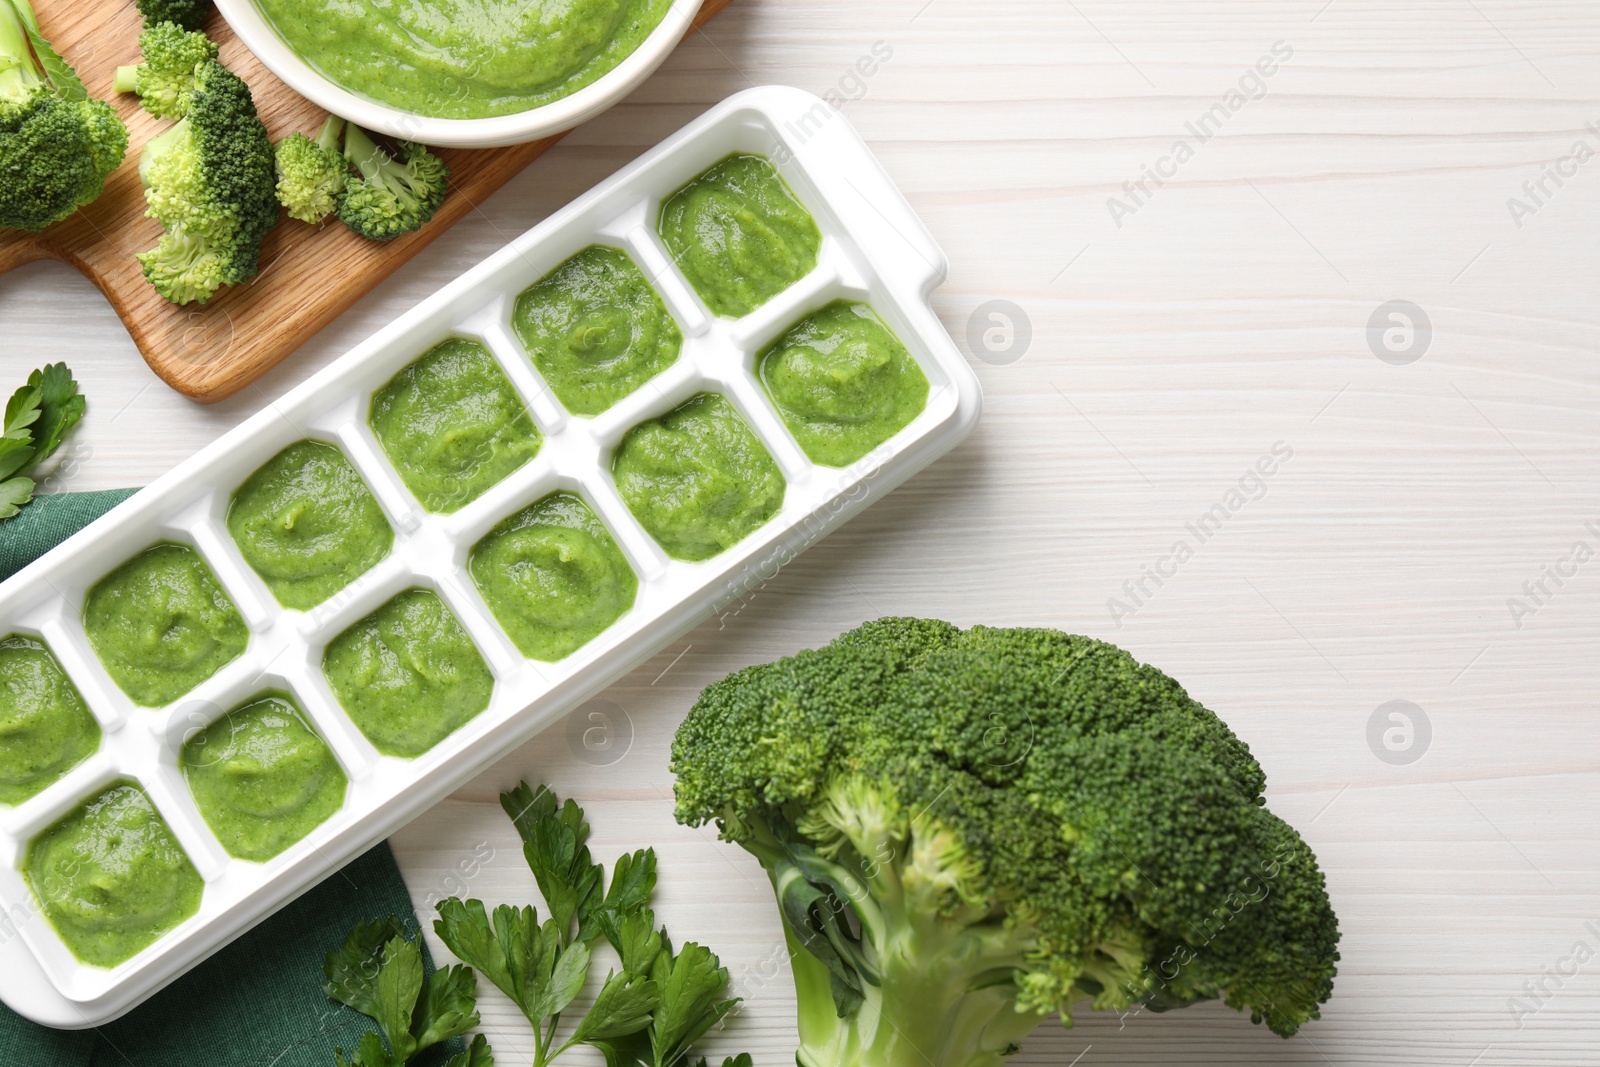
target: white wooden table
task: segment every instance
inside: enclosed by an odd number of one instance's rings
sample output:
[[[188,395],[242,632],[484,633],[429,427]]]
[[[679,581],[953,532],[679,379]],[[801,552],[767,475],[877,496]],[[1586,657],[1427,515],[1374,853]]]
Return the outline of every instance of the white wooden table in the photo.
[[[671,819],[667,745],[699,688],[735,668],[822,642],[866,618],[892,612],[1071,629],[1114,640],[1175,675],[1246,738],[1270,774],[1270,803],[1316,845],[1344,926],[1342,973],[1324,1019],[1286,1043],[1219,1006],[1038,1030],[1019,1064],[1311,1064],[1590,1065],[1600,1062],[1600,957],[1578,966],[1574,945],[1599,953],[1600,737],[1596,708],[1600,567],[1573,543],[1600,551],[1600,311],[1600,62],[1600,12],[1591,4],[1487,0],[1156,3],[1108,0],[961,3],[957,0],[739,0],[634,97],[550,153],[268,377],[228,403],[200,409],[159,385],[94,289],[62,265],[35,265],[0,279],[3,386],[44,360],[69,359],[91,399],[71,489],[144,484],[723,96],[751,84],[782,82],[849,98],[844,108],[948,250],[954,268],[936,306],[958,340],[986,300],[1011,300],[1031,324],[1031,342],[975,361],[987,392],[986,417],[970,442],[784,570],[728,626],[704,625],[606,694],[631,723],[627,754],[603,766],[555,727],[393,840],[419,909],[452,892],[526,902],[534,889],[495,794],[525,776],[582,798],[602,857],[651,843],[663,854],[658,911],[678,937],[707,940],[723,955],[747,1004],[716,1050],[752,1049],[762,1067],[792,1063],[792,993],[786,973],[767,978],[780,935],[772,899],[753,859]],[[1375,709],[1397,699],[1420,708],[1430,728],[1397,754],[1368,738]],[[507,1001],[488,995],[484,1023],[504,1063],[524,1062],[531,1042]],[[1396,299],[1422,307],[1432,332],[1390,318],[1369,345],[1368,318]],[[1513,1015],[1525,983],[1559,971],[1537,1011]],[[1258,482],[1244,476],[1274,446],[1293,455]],[[877,41],[893,53],[869,78],[852,72]],[[1568,573],[1534,599],[1524,591],[1548,566]],[[1216,528],[1189,528],[1217,504]]]

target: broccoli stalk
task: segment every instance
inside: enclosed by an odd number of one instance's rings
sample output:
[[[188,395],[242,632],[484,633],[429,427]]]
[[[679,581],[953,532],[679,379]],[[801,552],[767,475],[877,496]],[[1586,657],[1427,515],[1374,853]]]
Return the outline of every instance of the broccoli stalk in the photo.
[[[279,207],[274,191],[273,147],[256,111],[248,86],[214,59],[196,67],[194,90],[185,117],[163,134],[146,143],[139,165],[149,207],[147,214],[160,220],[166,231],[155,248],[138,255],[147,279],[162,296],[175,303],[206,300],[218,287],[240,283],[258,272],[260,242],[279,220]]]
[[[1162,1011],[1217,998],[1287,1038],[1318,1013],[1332,989],[1339,931],[1315,857],[1294,830],[1263,807],[1264,775],[1244,744],[1173,680],[1109,644],[1045,629],[960,629],[933,620],[883,619],[846,634],[822,649],[741,671],[705,689],[672,745],[678,820],[693,826],[712,821],[762,863],[773,884],[789,945],[799,1008],[799,1067],[997,1067],[1042,1020],[1057,1012],[1069,1026],[1075,1008]]]
[[[896,812],[897,827],[880,824],[860,828],[867,855],[903,854],[907,859],[876,864],[834,863],[796,842],[785,847],[759,819],[748,824],[741,844],[763,860],[785,913],[784,929],[797,993],[800,1067],[863,1065],[883,1067],[995,1067],[1048,1016],[1018,1007],[1012,975],[1024,968],[1038,938],[1025,927],[1012,928],[980,907],[967,907],[945,914],[928,887],[941,882],[941,862],[910,834],[902,812]],[[883,797],[862,794],[858,811],[884,814]],[[846,902],[860,932],[852,933],[838,902]],[[848,984],[835,977],[841,972],[851,975]]]
[[[352,124],[345,131],[345,156],[360,174],[349,181],[338,205],[339,218],[354,231],[373,240],[387,240],[417,230],[432,218],[445,197],[448,171],[444,163],[419,144],[400,142],[402,158],[397,159],[371,139],[365,131]]]
[[[112,87],[119,93],[137,92],[143,109],[158,118],[181,119],[186,112],[194,90],[196,70],[201,63],[218,58],[218,46],[202,32],[187,32],[173,23],[163,22],[143,31],[139,38],[144,62],[138,65],[117,67]]]
[[[280,141],[275,150],[277,180],[276,195],[292,218],[312,224],[317,224],[338,208],[338,201],[346,186],[348,175],[348,164],[340,149],[340,138],[345,128],[345,120],[329,114],[315,140],[297,131]]]
[[[0,0],[0,177],[0,225],[37,232],[98,198],[106,179],[125,157],[128,141],[127,129],[106,101],[92,100],[75,72],[42,36],[28,0]]]

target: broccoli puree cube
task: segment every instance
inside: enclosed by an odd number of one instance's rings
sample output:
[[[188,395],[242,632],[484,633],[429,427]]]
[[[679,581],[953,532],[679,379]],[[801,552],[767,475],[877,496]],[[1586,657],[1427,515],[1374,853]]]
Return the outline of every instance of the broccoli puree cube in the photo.
[[[130,958],[198,911],[204,882],[143,789],[130,781],[112,785],[36,836],[29,846],[23,864],[25,877],[50,923],[76,957],[88,964],[109,968]]]
[[[313,731],[294,702],[286,693],[266,692],[233,709],[184,743],[179,764],[202,817],[231,856],[262,862],[282,852],[338,811],[344,800],[348,779],[326,743]]]
[[[867,305],[841,300],[830,304],[797,324],[758,357],[759,375],[780,415],[806,455],[816,463],[840,468],[856,461],[910,423],[925,408],[929,387],[926,377],[910,353]]]
[[[249,633],[244,621],[206,563],[191,547],[163,542],[132,558],[94,585],[86,597],[82,620],[88,640],[113,680],[136,703],[149,708],[164,705],[187,693],[237,657],[247,645]]]
[[[524,655],[542,661],[559,660],[593,639],[633,605],[638,580],[606,527],[583,500],[571,493],[555,492],[500,523],[473,548],[468,567],[481,594],[504,630]]]
[[[657,231],[684,275],[714,315],[733,318],[742,317],[810,273],[817,263],[822,238],[814,220],[767,158],[738,153],[720,162],[675,192],[662,206]]]
[[[49,649],[40,640],[12,634],[0,640],[0,804],[17,804],[31,797],[59,779],[97,750],[102,732],[78,690]]]
[[[571,413],[588,416],[597,415],[675,362],[682,347],[682,333],[641,270],[622,251],[595,244],[574,255],[517,297],[512,326],[553,392]]]
[[[669,413],[631,428],[613,453],[612,472],[619,492],[637,519],[673,558],[691,561],[706,560],[733,546],[769,520],[781,508],[787,484],[773,459],[731,403],[719,394],[700,393]]]
[[[329,642],[323,657],[324,677],[348,716],[380,753],[411,759],[426,752],[488,706],[494,681],[485,661],[447,605],[432,591],[414,588],[394,598]]]
[[[304,439],[284,449],[249,477],[234,495],[227,513],[226,524],[242,555],[285,608],[307,610],[317,605],[388,555],[393,543],[393,531],[371,493],[338,447]]]
[[[466,505],[534,457],[541,446],[541,435],[505,375],[481,343],[453,337],[436,346],[401,371],[373,395],[368,424],[405,484],[429,512],[451,513]]]

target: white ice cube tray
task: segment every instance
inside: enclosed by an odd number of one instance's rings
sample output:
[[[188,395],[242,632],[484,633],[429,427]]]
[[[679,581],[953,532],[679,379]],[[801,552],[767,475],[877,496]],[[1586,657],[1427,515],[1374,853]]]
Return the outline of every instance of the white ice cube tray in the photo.
[[[948,450],[974,426],[982,402],[977,381],[927,303],[947,266],[942,252],[847,121],[819,99],[796,89],[765,86],[733,96],[416,307],[327,368],[0,586],[0,634],[19,633],[44,639],[78,687],[105,732],[98,752],[39,795],[0,814],[0,999],[25,1017],[59,1028],[92,1027],[124,1013],[254,924],[382,839],[764,579],[834,526]],[[106,786],[124,777],[143,785],[205,881],[199,912],[133,958],[109,970],[79,963],[39,912],[20,870],[29,839]],[[453,336],[477,339],[495,356],[546,437],[536,458],[454,515],[430,515],[408,493],[366,424],[371,394],[436,343]],[[696,564],[669,558],[623,504],[610,475],[610,454],[629,427],[671,410],[702,390],[723,393],[741,413],[788,479],[783,507],[770,521],[720,556]],[[481,650],[496,680],[489,708],[418,759],[381,756],[343,713],[320,672],[322,650],[330,638],[412,586],[437,591]],[[623,249],[643,268],[682,329],[684,345],[677,363],[596,418],[570,416],[548,390],[509,325],[516,296],[574,253],[597,241]],[[345,806],[306,838],[263,865],[229,857],[197,812],[176,760],[184,739],[213,719],[268,688],[289,691],[330,746],[350,778]],[[534,662],[520,655],[497,624],[465,570],[469,550],[495,523],[558,489],[578,493],[606,524],[640,579],[635,605],[599,637],[558,663]],[[848,469],[811,464],[786,430],[753,370],[757,353],[805,316],[840,297],[867,302],[906,345],[931,383],[926,409],[908,427]],[[338,445],[361,473],[396,531],[392,553],[328,601],[306,613],[282,609],[241,556],[223,523],[231,495],[253,471],[287,445],[307,437]],[[243,655],[169,707],[136,707],[106,674],[79,623],[86,589],[122,562],[161,540],[192,545],[209,564],[251,629]],[[655,235],[659,204],[683,184],[735,151],[768,156],[815,218],[824,236],[817,269],[743,319],[711,316]]]

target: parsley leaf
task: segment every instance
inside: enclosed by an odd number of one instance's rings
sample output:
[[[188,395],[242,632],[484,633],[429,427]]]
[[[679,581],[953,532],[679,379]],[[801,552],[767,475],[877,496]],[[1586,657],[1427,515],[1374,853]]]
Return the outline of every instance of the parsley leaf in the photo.
[[[615,932],[622,920],[644,908],[656,885],[656,858],[653,848],[619,856],[613,865],[611,884],[604,897],[594,902],[581,920],[579,938],[589,942],[603,935],[616,946]]]
[[[501,905],[490,920],[481,901],[450,898],[440,904],[434,930],[457,957],[481,971],[517,1005],[534,1028],[537,1062],[545,1062],[560,1015],[581,992],[589,970],[590,950],[581,940],[562,948],[560,931],[554,919],[539,923],[535,908]]]
[[[482,1034],[475,1036],[468,1050],[451,1058],[444,1067],[494,1067],[493,1053]],[[748,1061],[743,1067],[749,1067]]]
[[[450,898],[439,905],[434,930],[457,957],[486,976],[518,1005],[535,1031],[535,1067],[546,1067],[576,1044],[587,1044],[603,1053],[608,1067],[688,1067],[688,1050],[739,1002],[722,997],[729,979],[713,952],[690,942],[676,955],[648,905],[657,881],[657,856],[651,848],[618,857],[608,886],[587,845],[589,830],[582,809],[570,798],[563,803],[545,786],[535,790],[524,783],[501,796],[501,804],[524,842],[524,854],[551,915],[542,924],[534,907],[499,906],[491,916],[481,901]],[[592,964],[591,945],[602,937],[617,951],[623,970],[608,973],[595,999],[563,1043],[556,1043],[562,1015],[582,992]],[[746,1057],[723,1067],[751,1067]]]
[[[34,482],[23,474],[49,458],[86,410],[86,402],[65,363],[55,363],[33,371],[26,384],[14,392],[6,404],[0,431],[0,520],[12,518],[33,498]]]
[[[730,977],[716,955],[707,948],[690,941],[675,956],[663,934],[663,948],[652,965],[652,978],[659,992],[659,1002],[652,1021],[650,1033],[653,1067],[673,1067],[686,1057],[691,1046],[740,1002],[739,998],[719,999]]]
[[[651,1016],[658,1003],[658,995],[655,985],[647,976],[624,971],[620,973],[609,973],[596,1001],[580,1022],[573,1041],[596,1045],[633,1035],[643,1036],[650,1024]]]
[[[328,953],[324,962],[324,993],[376,1021],[381,1033],[370,1031],[362,1036],[354,1059],[346,1062],[342,1049],[335,1054],[339,1067],[402,1067],[416,1053],[469,1030],[480,1022],[475,1007],[476,978],[469,967],[459,965],[437,971],[425,981],[420,942],[406,940],[401,921],[393,917],[357,925],[337,951]],[[493,1058],[466,1062],[467,1067],[490,1067]]]
[[[32,426],[32,434],[37,452],[34,463],[42,462],[55,452],[66,435],[81,418],[86,411],[86,401],[79,391],[78,385],[65,363],[55,363],[34,371],[28,380],[27,388],[38,390],[38,420]]]
[[[369,1030],[360,1040],[355,1057],[349,1061],[344,1060],[343,1049],[336,1049],[335,1055],[337,1067],[390,1067],[391,1061],[377,1033]]]
[[[429,978],[416,1005],[410,1029],[417,1049],[424,1049],[464,1033],[477,1023],[478,1017],[475,1011],[476,977],[470,967],[459,965],[436,970]]]
[[[339,950],[326,955],[324,962],[324,992],[329,996],[370,1017],[376,1018],[375,984],[387,942],[404,935],[404,927],[396,917],[390,916],[385,919],[357,924]]]
[[[384,946],[382,961],[372,989],[372,1003],[375,1010],[366,1012],[376,1020],[390,1047],[391,1058],[404,1063],[415,1050],[416,1042],[410,1032],[411,1018],[423,985],[423,967],[419,945],[397,936]]]
[[[31,479],[19,476],[0,482],[0,520],[8,519],[19,513],[20,508],[31,501],[34,485]]]
[[[642,907],[613,923],[606,921],[605,926],[605,936],[619,954],[624,970],[639,974],[649,974],[652,965],[662,946],[663,933],[655,929],[653,911]]]
[[[502,795],[501,802],[524,841],[524,854],[551,915],[561,934],[563,946],[571,942],[573,923],[585,919],[598,894],[602,875],[601,866],[593,862],[586,843],[589,831],[581,808],[570,798],[560,806],[553,792],[543,786],[535,793],[523,782],[515,789]]]
[[[41,393],[39,388],[30,379],[30,384],[22,386],[13,394],[6,406],[4,418],[4,437],[30,443],[32,439],[31,426],[40,416]],[[41,372],[35,371],[36,376]]]
[[[0,479],[9,479],[31,464],[35,450],[26,438],[27,431],[23,429],[24,438],[0,437]],[[26,479],[31,489],[32,479]]]

